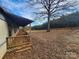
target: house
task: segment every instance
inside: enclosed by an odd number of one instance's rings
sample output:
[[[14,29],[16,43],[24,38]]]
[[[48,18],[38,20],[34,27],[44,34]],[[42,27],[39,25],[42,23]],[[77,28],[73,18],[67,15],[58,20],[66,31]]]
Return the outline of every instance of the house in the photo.
[[[2,58],[6,52],[6,37],[8,37],[14,34],[19,27],[22,26],[23,27],[33,22],[33,21],[19,16],[13,14],[6,11],[1,7],[0,8],[0,59],[2,59]]]

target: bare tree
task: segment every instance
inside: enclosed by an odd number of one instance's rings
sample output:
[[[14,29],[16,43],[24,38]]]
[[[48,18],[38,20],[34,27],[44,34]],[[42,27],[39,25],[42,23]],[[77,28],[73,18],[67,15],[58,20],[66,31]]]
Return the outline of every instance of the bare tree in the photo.
[[[77,4],[74,4],[74,2],[66,0],[31,0],[30,4],[35,7],[35,6],[40,10],[34,13],[39,14],[39,16],[44,17],[46,17],[48,21],[48,27],[47,31],[50,32],[50,22],[51,16],[52,18],[57,11],[65,10],[69,8],[74,6],[75,5]]]

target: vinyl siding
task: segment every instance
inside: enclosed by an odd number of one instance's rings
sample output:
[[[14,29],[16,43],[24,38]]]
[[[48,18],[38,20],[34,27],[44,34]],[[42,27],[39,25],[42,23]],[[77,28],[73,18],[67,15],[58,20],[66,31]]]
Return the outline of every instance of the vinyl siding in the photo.
[[[8,37],[8,29],[7,24],[4,20],[0,19],[0,59],[2,59],[2,58],[6,52],[6,37]]]

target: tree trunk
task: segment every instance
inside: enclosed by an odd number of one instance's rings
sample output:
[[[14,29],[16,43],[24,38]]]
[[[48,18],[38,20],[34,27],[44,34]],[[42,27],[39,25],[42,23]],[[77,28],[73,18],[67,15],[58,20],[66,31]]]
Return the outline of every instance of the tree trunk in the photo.
[[[50,11],[48,14],[48,27],[47,32],[50,32]]]

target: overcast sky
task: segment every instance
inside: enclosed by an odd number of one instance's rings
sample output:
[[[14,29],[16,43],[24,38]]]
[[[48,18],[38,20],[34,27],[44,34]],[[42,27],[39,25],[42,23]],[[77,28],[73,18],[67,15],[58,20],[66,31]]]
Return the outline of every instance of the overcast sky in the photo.
[[[29,8],[26,4],[25,2],[25,0],[0,0],[0,6],[3,6],[5,8],[10,12],[20,16],[34,20],[34,16],[32,12],[35,10],[33,8]],[[42,21],[35,21],[33,24],[33,25],[42,23],[43,22],[45,21],[40,22]],[[74,8],[78,11],[79,10],[79,6],[77,6]],[[79,0],[72,0],[70,1],[75,1],[79,2]],[[25,5],[27,6],[25,7],[24,8]],[[69,12],[68,11],[68,13],[69,13]]]

